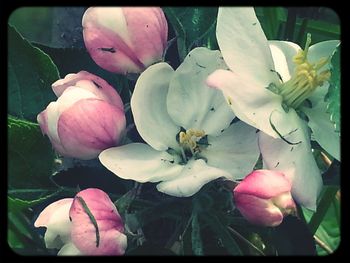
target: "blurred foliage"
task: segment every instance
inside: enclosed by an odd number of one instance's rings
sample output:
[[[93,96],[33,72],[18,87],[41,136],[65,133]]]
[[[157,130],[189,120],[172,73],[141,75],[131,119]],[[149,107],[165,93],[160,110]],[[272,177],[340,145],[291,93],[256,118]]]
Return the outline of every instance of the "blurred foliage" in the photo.
[[[341,78],[340,74],[340,48],[338,48],[336,52],[333,56],[331,62],[332,66],[331,71],[332,75],[331,75],[329,91],[328,90],[327,98],[329,103],[327,109],[330,114],[330,117],[332,121],[333,121],[335,126],[335,130],[339,131],[340,133],[340,117],[341,119],[340,112],[340,88],[341,84],[340,82]]]

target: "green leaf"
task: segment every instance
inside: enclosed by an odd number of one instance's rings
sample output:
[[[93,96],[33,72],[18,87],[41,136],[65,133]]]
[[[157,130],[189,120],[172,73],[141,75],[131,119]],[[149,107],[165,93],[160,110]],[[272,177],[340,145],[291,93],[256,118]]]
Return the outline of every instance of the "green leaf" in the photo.
[[[242,255],[242,251],[241,250],[234,239],[233,238],[228,231],[226,227],[219,219],[215,214],[209,213],[203,213],[203,218],[209,225],[212,230],[221,240],[223,244],[226,249],[230,254],[231,255]]]
[[[15,199],[8,197],[8,242],[9,246],[17,252],[20,253],[21,249],[31,249],[31,254],[42,253],[44,249],[44,245],[42,240],[36,232],[29,218],[31,218],[32,214],[28,208],[23,207],[22,203]]]
[[[9,18],[9,22],[16,27],[21,34],[29,41],[43,44],[51,47],[62,48],[69,48],[73,47],[80,48],[85,48],[83,39],[82,28],[82,17],[87,7],[22,7],[15,10],[12,13]]]
[[[209,37],[208,32],[213,31],[215,32],[215,26],[217,15],[217,8],[197,7],[186,7],[180,8],[176,7],[167,7],[163,9],[169,21],[174,28],[177,38],[177,42],[179,54],[180,59],[183,60],[189,52],[194,46],[198,46],[207,45],[208,41],[212,41],[212,38],[203,40],[204,35],[205,36]]]
[[[340,49],[338,48],[332,58],[331,63],[332,64],[330,84],[329,90],[327,95],[328,101],[329,103],[327,107],[327,111],[330,113],[330,117],[333,122],[334,122],[336,131],[340,132],[340,86],[341,88],[340,79]]]
[[[191,235],[192,243],[192,248],[194,255],[204,255],[203,250],[203,246],[201,237],[201,233],[199,221],[199,217],[198,213],[194,212],[192,219],[191,226],[192,224],[192,231]]]
[[[262,26],[264,32],[267,38],[267,39],[272,40],[279,38],[278,37],[279,30],[282,24],[286,19],[286,11],[284,8],[280,7],[256,7],[255,9],[257,14],[259,14],[259,20]]]
[[[319,239],[325,244],[323,249],[319,244],[317,250],[319,255],[325,255],[329,253],[328,250],[332,251],[336,250],[340,243],[340,203],[339,198],[335,194],[338,190],[338,188],[333,186],[326,186],[322,194],[323,198],[326,201],[321,201],[319,207],[322,203],[322,206],[314,214],[313,212],[303,208],[303,213],[306,220],[311,225],[311,229],[315,232],[315,236]]]
[[[51,145],[48,139],[43,136],[38,125],[24,120],[17,119],[8,115],[8,189],[31,188],[43,188],[47,189],[54,188],[54,185],[50,179],[54,156]]]
[[[270,239],[277,252],[277,255],[285,255],[289,256],[294,255],[316,255],[316,249],[315,244],[312,233],[310,232],[306,223],[298,218],[294,216],[289,215],[284,218],[281,224],[276,227],[270,229]]]
[[[59,74],[57,68],[53,63],[49,56],[36,47],[34,47],[17,32],[14,27],[10,26],[8,28],[8,103],[8,113],[17,117],[26,119],[32,121],[36,121],[37,114],[44,110],[48,104],[56,98],[51,89],[51,84],[59,78]]]

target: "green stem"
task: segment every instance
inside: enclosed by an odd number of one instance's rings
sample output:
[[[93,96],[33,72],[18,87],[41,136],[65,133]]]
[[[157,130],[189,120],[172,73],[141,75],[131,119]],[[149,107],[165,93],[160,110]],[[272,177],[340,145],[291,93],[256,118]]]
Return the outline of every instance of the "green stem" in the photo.
[[[305,18],[302,21],[302,23],[300,27],[297,39],[297,42],[301,47],[302,43],[305,33],[306,29],[308,25],[309,19]]]
[[[228,226],[227,229],[242,241],[248,245],[252,248],[257,252],[259,253],[257,254],[264,256],[265,254],[258,248],[252,243],[248,240],[235,230],[232,228]]]
[[[315,234],[324,217],[336,194],[339,188],[335,187],[327,187],[320,201],[316,211],[313,215],[308,225],[310,230],[313,236]]]
[[[284,36],[285,40],[293,41],[294,39],[294,34],[296,22],[297,12],[296,8],[288,8],[288,15],[286,23],[285,33]]]

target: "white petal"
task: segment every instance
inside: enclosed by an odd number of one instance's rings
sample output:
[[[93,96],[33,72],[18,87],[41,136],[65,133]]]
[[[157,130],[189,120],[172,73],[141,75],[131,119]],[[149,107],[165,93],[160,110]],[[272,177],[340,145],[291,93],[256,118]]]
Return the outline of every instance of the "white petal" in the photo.
[[[173,75],[174,71],[167,63],[159,63],[149,67],[143,72],[138,79],[131,100],[131,107],[136,127],[139,133],[144,140],[156,150],[166,150],[168,147],[177,148],[178,144],[176,140],[176,134],[180,131],[180,127],[176,126],[170,117],[167,111],[166,98],[168,91],[170,79]]]
[[[200,154],[208,159],[207,160],[208,165],[222,169],[230,173],[233,179],[240,179],[244,177],[252,171],[259,157],[260,153],[258,146],[256,129],[248,125],[241,121],[240,121],[233,124],[222,132],[222,134],[216,137],[208,136],[208,140],[209,146]]]
[[[219,134],[221,130],[227,128],[234,117],[235,117],[232,111],[225,101],[224,97],[220,91],[210,88],[206,85],[205,81],[209,74],[213,72],[217,69],[223,69],[227,68],[219,51],[212,51],[206,48],[200,47],[192,50],[175,72],[174,76],[171,80],[167,100],[167,106],[169,114],[176,124],[186,129],[195,128],[204,130],[206,134],[215,135]]]
[[[207,183],[220,177],[232,178],[230,174],[220,169],[208,166],[202,159],[197,160],[193,160],[189,161],[182,171],[180,175],[171,180],[163,181],[157,185],[157,189],[161,192],[174,196],[181,197],[186,197],[191,196],[196,193]]]
[[[292,60],[293,58],[301,48],[300,47],[300,46],[292,42],[286,41],[269,41],[269,44],[271,51],[275,67],[275,69],[280,75],[283,81],[284,82],[288,81],[293,73],[294,72],[295,64]]]
[[[179,165],[177,157],[175,157],[163,151],[157,151],[145,144],[139,143],[134,143],[122,146],[110,148],[102,152],[99,156],[101,163],[108,169],[121,178],[134,180],[141,183],[148,182],[157,182],[163,180],[169,180],[181,173],[183,166]]]
[[[216,34],[219,46],[225,61],[232,71],[255,84],[263,87],[272,82],[278,81],[278,76],[269,70],[274,70],[274,66],[273,61],[266,37],[252,7],[219,7],[217,22]]]
[[[340,41],[338,40],[327,40],[329,41],[325,41],[317,43],[313,45],[309,48],[308,57],[309,62],[314,63],[318,61],[322,58],[327,58],[333,55],[340,43]],[[330,67],[330,66],[329,62],[328,64],[321,68],[320,71],[324,70]]]
[[[314,96],[312,103],[312,108],[304,107],[301,108],[304,113],[306,114],[309,119],[308,125],[311,129],[313,133],[313,137],[321,146],[323,148],[330,154],[340,162],[340,134],[337,130],[336,132],[334,124],[330,119],[330,115],[327,111],[327,104],[324,100],[324,97],[320,97],[317,101]],[[319,89],[320,91],[318,95],[322,92],[322,89]],[[324,90],[328,89],[323,89]]]
[[[280,139],[275,139],[259,131],[259,146],[263,157],[264,165],[267,169],[281,171],[292,181],[292,194],[294,199],[300,204],[310,209],[315,210],[318,196],[322,188],[322,179],[318,168],[312,153],[310,145],[310,140],[307,131],[307,125],[299,118],[299,128],[284,139],[294,143],[301,141],[302,142],[296,145],[291,145]]]
[[[129,34],[128,26],[123,11],[121,7],[89,7],[85,12],[82,19],[82,23],[83,27],[97,25],[103,29],[104,28],[109,30],[115,33],[127,44],[131,47],[131,42]]]
[[[60,256],[74,256],[83,255],[78,249],[72,242],[68,242],[70,243],[65,244],[59,251],[57,255]]]
[[[222,90],[224,94],[231,102],[231,108],[239,119],[260,130],[268,134],[273,137],[278,138],[279,136],[274,130],[270,123],[270,119],[276,130],[283,136],[284,136],[294,130],[298,127],[294,120],[294,115],[290,113],[294,109],[290,109],[287,114],[282,107],[282,97],[272,92],[266,88],[260,87],[250,83],[245,82],[231,71],[223,70],[217,70],[207,78],[208,85]]]
[[[66,202],[62,205],[55,208],[46,224],[47,229],[44,236],[45,243],[47,248],[60,248],[63,244],[67,243],[70,239],[71,223],[69,219],[69,211],[73,200],[71,197],[68,201],[70,202]],[[45,214],[45,209],[41,212]],[[42,223],[40,226],[44,226]]]

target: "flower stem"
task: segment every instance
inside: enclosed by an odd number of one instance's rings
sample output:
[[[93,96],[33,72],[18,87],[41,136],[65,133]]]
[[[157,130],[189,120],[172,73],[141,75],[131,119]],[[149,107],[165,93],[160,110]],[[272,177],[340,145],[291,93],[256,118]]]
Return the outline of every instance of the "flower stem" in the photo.
[[[265,254],[258,248],[252,243],[248,240],[235,230],[232,228],[228,226],[227,229],[232,233],[238,238],[242,241],[248,245],[256,251],[261,255],[264,256]]]
[[[290,41],[294,42],[294,34],[296,22],[297,12],[296,8],[294,8],[290,7],[289,9],[288,7],[288,15],[285,30],[284,39]]]
[[[333,253],[333,250],[326,244],[315,235],[314,234],[314,239],[317,244],[328,253],[330,254]]]
[[[316,211],[311,218],[310,221],[308,225],[310,230],[313,236],[315,234],[324,217],[327,212],[330,205],[334,199],[335,196],[338,190],[338,187],[327,187],[320,201]]]

